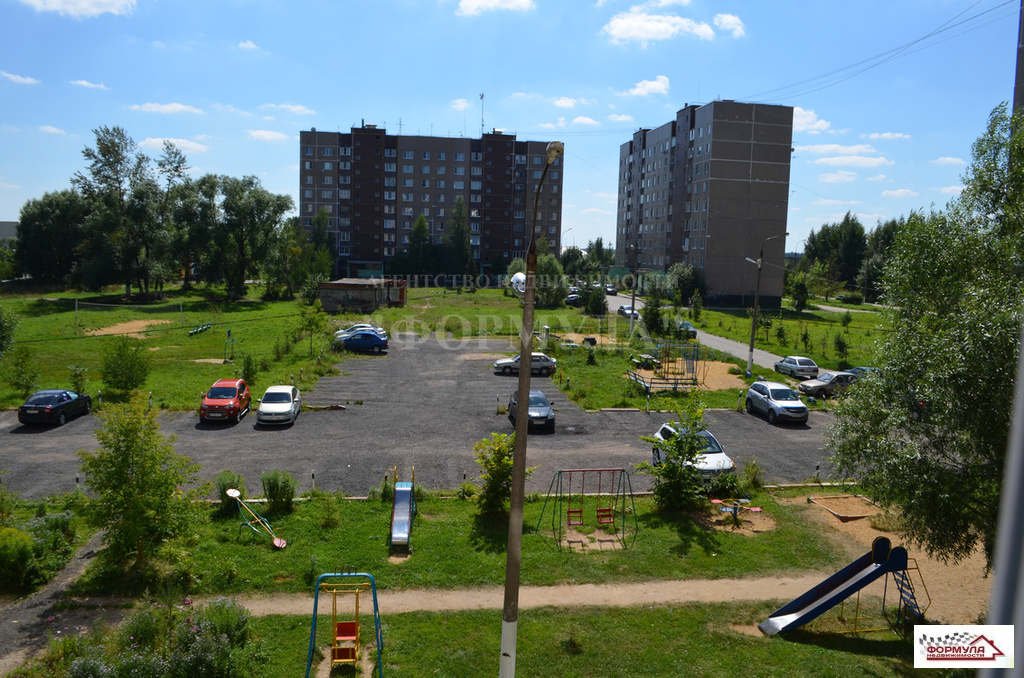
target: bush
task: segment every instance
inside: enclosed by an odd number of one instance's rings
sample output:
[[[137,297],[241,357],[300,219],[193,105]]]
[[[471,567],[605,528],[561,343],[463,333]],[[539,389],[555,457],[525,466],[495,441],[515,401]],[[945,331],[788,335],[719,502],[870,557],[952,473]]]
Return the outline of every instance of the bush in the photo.
[[[8,380],[22,398],[28,397],[35,389],[35,384],[39,377],[39,372],[33,355],[29,349],[23,345],[19,345],[10,351],[7,358],[8,368]]]
[[[240,498],[244,500],[246,497],[246,493],[244,479],[241,475],[229,470],[224,470],[217,474],[215,482],[220,502],[219,514],[226,515],[233,513],[237,508],[237,502],[227,494],[227,490],[232,489],[237,489],[240,493]]]
[[[490,438],[483,439],[474,445],[475,460],[481,467],[482,486],[479,493],[478,502],[484,514],[497,514],[506,510],[511,494],[513,463],[514,434],[505,434],[493,433]],[[526,477],[530,476],[535,467],[526,469]]]
[[[80,394],[86,393],[86,388],[87,380],[86,375],[87,373],[86,368],[79,366],[68,366],[70,382],[74,391]]]
[[[112,389],[123,392],[128,392],[142,387],[148,377],[151,366],[151,362],[141,342],[126,336],[120,336],[103,352],[101,372],[102,378],[105,384]]]
[[[241,377],[244,379],[251,389],[254,389],[257,383],[258,377],[258,368],[256,359],[251,354],[247,354],[242,358]]]
[[[27,589],[35,583],[37,570],[33,547],[33,538],[29,533],[10,527],[0,529],[0,588],[15,591]]]
[[[293,501],[296,494],[297,484],[293,475],[287,471],[273,470],[261,474],[261,482],[264,494],[268,502],[268,512],[291,512],[293,505]]]
[[[699,472],[692,464],[705,446],[704,439],[698,434],[705,429],[703,418],[704,407],[697,392],[690,395],[684,407],[677,412],[677,418],[671,423],[678,434],[666,440],[645,435],[641,439],[654,445],[660,453],[661,463],[656,466],[649,462],[643,462],[636,467],[637,471],[653,476],[653,492],[656,503],[661,510],[674,512],[691,509],[700,501],[704,492]]]

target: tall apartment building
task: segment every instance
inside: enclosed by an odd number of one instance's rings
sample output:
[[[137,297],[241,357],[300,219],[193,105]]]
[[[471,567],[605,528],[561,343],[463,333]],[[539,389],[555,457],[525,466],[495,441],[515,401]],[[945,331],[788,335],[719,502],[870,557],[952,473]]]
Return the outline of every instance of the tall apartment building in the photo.
[[[752,305],[758,269],[745,258],[757,259],[763,244],[765,253],[760,286],[761,306],[778,308],[782,295],[785,239],[781,237],[765,242],[766,238],[785,234],[787,221],[793,112],[791,107],[721,100],[701,106],[689,105],[678,111],[674,120],[653,129],[640,129],[620,149],[616,246],[617,264],[662,272],[680,261],[703,269],[712,302],[728,305]]]
[[[433,243],[442,243],[458,195],[465,200],[472,250],[483,274],[502,272],[512,259],[526,255],[536,190],[544,168],[547,142],[517,140],[516,136],[495,131],[478,139],[422,136],[388,135],[385,129],[365,124],[346,133],[311,130],[300,132],[300,219],[307,227],[322,209],[327,213],[329,232],[336,238],[340,274],[349,277],[388,274],[388,260],[408,248],[413,226],[421,214],[426,218]],[[560,246],[563,167],[561,157],[550,167],[538,205],[537,230],[547,238],[551,252],[558,254]]]

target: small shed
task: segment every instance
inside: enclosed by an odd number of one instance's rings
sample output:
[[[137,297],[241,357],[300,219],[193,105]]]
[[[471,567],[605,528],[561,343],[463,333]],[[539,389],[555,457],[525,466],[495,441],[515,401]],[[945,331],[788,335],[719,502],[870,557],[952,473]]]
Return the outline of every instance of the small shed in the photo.
[[[332,281],[318,283],[318,296],[325,311],[332,313],[345,312],[371,313],[381,307],[405,306],[407,289],[405,280],[386,278],[344,278]]]

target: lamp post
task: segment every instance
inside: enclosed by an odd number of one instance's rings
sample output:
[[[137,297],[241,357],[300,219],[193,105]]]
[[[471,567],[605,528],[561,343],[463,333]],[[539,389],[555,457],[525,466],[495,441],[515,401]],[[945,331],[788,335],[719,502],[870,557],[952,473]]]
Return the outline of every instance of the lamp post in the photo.
[[[531,233],[526,258],[526,278],[523,305],[523,319],[520,338],[520,367],[518,381],[509,520],[499,674],[500,678],[514,678],[515,672],[520,574],[522,547],[522,532],[529,409],[529,396],[531,371],[537,260],[536,241],[536,230],[539,201],[548,169],[564,151],[563,142],[553,141],[546,147],[546,162],[535,195]]]
[[[753,355],[756,330],[759,299],[759,290],[764,251],[764,246],[768,241],[788,236],[788,232],[765,238],[762,242],[758,259],[755,261],[747,257],[745,260],[757,266],[757,273],[750,339],[746,375],[749,379],[752,375]]]

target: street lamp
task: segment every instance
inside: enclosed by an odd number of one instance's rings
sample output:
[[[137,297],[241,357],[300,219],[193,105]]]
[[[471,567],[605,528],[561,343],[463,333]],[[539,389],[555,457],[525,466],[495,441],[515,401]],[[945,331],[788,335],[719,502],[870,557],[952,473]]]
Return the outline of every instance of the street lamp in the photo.
[[[758,259],[755,261],[747,257],[745,260],[757,266],[757,273],[752,321],[746,375],[749,379],[752,375],[753,358],[759,299],[759,290],[764,251],[764,246],[768,241],[788,236],[788,232],[765,238],[762,242]]]
[[[535,195],[531,233],[526,258],[526,275],[523,305],[523,317],[520,339],[520,366],[518,382],[508,534],[499,677],[514,678],[515,670],[522,536],[530,388],[537,261],[536,232],[539,201],[548,169],[565,150],[561,141],[552,141],[546,147],[546,162]]]

